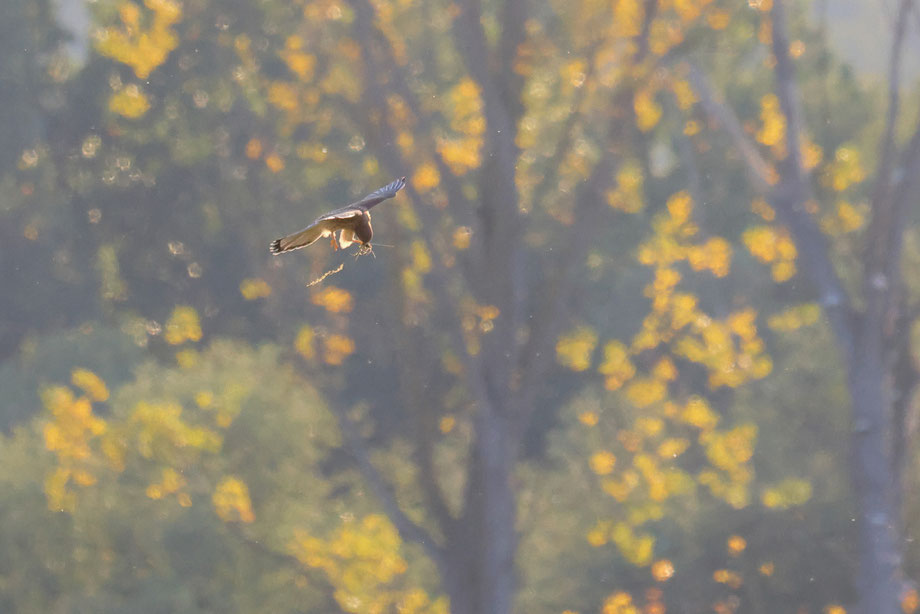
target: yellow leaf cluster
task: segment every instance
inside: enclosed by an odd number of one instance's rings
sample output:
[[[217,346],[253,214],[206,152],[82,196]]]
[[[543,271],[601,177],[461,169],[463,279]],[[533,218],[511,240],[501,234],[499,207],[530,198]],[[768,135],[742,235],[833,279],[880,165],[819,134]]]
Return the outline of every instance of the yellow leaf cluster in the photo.
[[[240,285],[240,291],[245,300],[255,300],[260,298],[264,298],[270,295],[272,291],[271,287],[263,278],[247,278],[242,281]]]
[[[736,572],[726,569],[718,569],[713,574],[713,580],[719,583],[725,584],[733,589],[737,589],[741,587],[743,583],[742,577]]]
[[[651,130],[659,121],[663,112],[661,106],[655,101],[654,92],[644,89],[636,93],[634,97],[634,108],[637,126],[644,132]]]
[[[608,451],[604,450],[594,453],[591,457],[589,463],[593,472],[599,475],[605,475],[609,474],[613,471],[616,461],[615,455]]]
[[[218,516],[226,522],[252,523],[255,519],[247,485],[239,478],[232,476],[225,476],[218,484],[212,496],[212,502]]]
[[[267,96],[269,102],[279,109],[289,112],[295,111],[299,105],[298,94],[296,89],[290,84],[283,81],[274,81],[269,85]]]
[[[216,452],[222,444],[221,435],[205,427],[195,426],[183,419],[181,406],[174,402],[153,402],[141,401],[136,404],[130,419],[136,430],[133,447],[143,458],[169,460],[184,450],[191,452],[199,451]]]
[[[679,415],[681,420],[696,427],[701,430],[706,431],[714,429],[720,420],[719,415],[712,410],[706,400],[701,397],[695,396],[688,401]]]
[[[601,612],[603,614],[641,614],[639,607],[633,603],[632,597],[628,592],[620,591],[609,596],[604,603]]]
[[[664,343],[673,343],[671,350],[677,355],[706,366],[710,372],[710,386],[737,386],[753,378],[762,378],[770,372],[772,365],[754,326],[755,312],[749,309],[733,313],[723,321],[714,321],[699,310],[697,298],[691,294],[675,292],[682,276],[673,266],[680,261],[685,261],[695,270],[706,270],[717,276],[727,276],[730,266],[731,248],[727,241],[718,236],[696,246],[688,240],[696,234],[697,230],[691,219],[692,201],[686,192],[678,192],[667,201],[667,213],[657,215],[653,222],[654,236],[640,246],[638,257],[643,264],[656,266],[654,279],[645,287],[645,293],[652,301],[652,311],[646,317],[641,328],[632,341],[631,352],[637,353],[654,348]],[[789,239],[778,246],[776,242],[766,242],[766,247],[775,250],[767,255],[775,257],[777,253],[794,257],[794,245]],[[653,372],[659,380],[666,380],[677,373]],[[775,264],[790,264],[785,260]],[[758,247],[762,242],[754,241]]]
[[[701,15],[703,8],[707,6],[713,0],[673,0],[673,6],[675,11],[684,23],[688,23],[695,20]]]
[[[597,344],[598,338],[594,330],[585,326],[580,326],[572,331],[561,336],[558,340],[556,346],[556,353],[557,361],[562,365],[574,371],[583,371],[590,368],[592,355]]]
[[[431,269],[432,263],[430,254],[424,242],[420,240],[414,240],[410,246],[411,262],[412,269],[420,274],[428,273]]]
[[[311,327],[307,325],[303,325],[300,329],[295,339],[294,346],[296,351],[307,360],[313,359],[315,355],[315,351],[313,345],[313,340],[315,335]]]
[[[658,379],[647,377],[635,378],[626,389],[626,396],[636,407],[643,408],[660,401],[666,397],[667,393],[667,387],[665,383]]]
[[[463,250],[468,249],[471,243],[472,232],[469,226],[461,226],[456,229],[453,234],[452,245],[458,250]]]
[[[167,342],[172,345],[178,345],[188,341],[199,341],[202,337],[202,331],[197,311],[192,306],[177,306],[173,311],[169,319],[166,324],[164,337]]]
[[[284,161],[280,155],[276,152],[273,152],[265,157],[265,164],[268,169],[273,173],[277,173],[284,169],[285,165]]]
[[[91,459],[92,453],[91,444],[108,430],[106,421],[93,414],[91,400],[86,396],[75,397],[69,388],[62,386],[52,386],[41,391],[42,403],[52,418],[44,423],[43,434],[46,448],[55,454],[59,465],[45,477],[45,492],[49,509],[56,510],[72,510],[76,503],[76,494],[67,487],[72,482],[80,486],[91,486],[97,479],[93,473]],[[95,392],[105,391],[105,385],[100,381],[90,383]],[[91,379],[84,375],[76,379]]]
[[[653,563],[650,570],[653,578],[659,582],[664,582],[673,577],[675,570],[673,563],[667,559],[660,559]]]
[[[691,108],[698,100],[695,92],[689,82],[683,79],[675,79],[670,84],[680,109],[687,110]]]
[[[312,80],[316,62],[316,58],[303,50],[303,40],[300,36],[294,35],[290,35],[286,40],[284,49],[280,55],[290,70],[299,77],[301,81],[308,81]]]
[[[795,306],[769,317],[766,324],[773,330],[779,332],[790,332],[795,331],[803,327],[812,325],[818,322],[821,314],[820,306],[814,303],[808,303]]]
[[[440,182],[440,175],[435,165],[429,162],[425,162],[418,167],[412,177],[412,182],[415,188],[421,193],[426,193],[436,187]]]
[[[779,100],[776,95],[771,93],[766,95],[761,98],[761,127],[756,136],[757,140],[764,145],[772,147],[784,147],[786,128],[786,120],[780,108]]]
[[[729,473],[735,482],[747,482],[751,477],[746,465],[752,457],[757,435],[757,426],[749,423],[737,426],[727,431],[720,431],[712,430],[701,435],[700,442],[705,446],[706,456],[712,466]]]
[[[604,345],[604,359],[598,370],[601,374],[605,376],[605,387],[609,390],[616,390],[635,375],[636,369],[629,357],[629,350],[621,341],[613,340]]]
[[[451,432],[456,424],[456,420],[454,416],[448,415],[441,418],[439,422],[439,429],[441,433],[446,434]]]
[[[659,446],[656,453],[663,459],[672,459],[682,454],[690,446],[690,441],[684,438],[666,438]]]
[[[730,556],[737,557],[745,550],[747,543],[743,537],[739,535],[731,535],[726,542],[726,548]]]
[[[623,472],[621,476],[608,479],[604,481],[602,486],[604,491],[615,499],[620,502],[624,502],[640,484],[639,474],[634,469],[629,469]]]
[[[699,231],[692,219],[693,203],[689,194],[683,190],[672,195],[667,202],[667,211],[654,217],[652,225],[654,233],[651,238],[640,245],[637,259],[646,266],[669,267],[680,261],[687,261],[695,271],[707,270],[718,276],[726,276],[729,270],[732,252],[730,244],[722,238],[715,237],[698,246],[690,241]]]
[[[642,30],[645,12],[643,3],[638,0],[617,0],[614,4],[614,15],[613,22],[616,28],[616,33],[619,38],[633,38],[639,36]]]
[[[211,391],[203,390],[196,393],[194,398],[196,403],[200,408],[204,409],[208,409],[212,407],[214,402],[214,395]]]
[[[245,149],[245,155],[250,159],[255,160],[260,156],[262,152],[263,146],[260,140],[256,138],[251,138],[247,143]]]
[[[91,453],[89,443],[91,439],[105,432],[106,422],[93,414],[91,401],[85,395],[75,399],[71,390],[62,386],[56,386],[42,390],[41,396],[44,405],[52,416],[52,420],[44,424],[44,436],[46,448],[56,453],[60,459],[87,459]]]
[[[865,178],[865,171],[861,162],[859,150],[852,144],[843,144],[836,150],[833,162],[828,165],[822,177],[823,183],[838,192],[842,192],[851,186],[862,182]]]
[[[345,359],[355,351],[355,344],[353,340],[345,335],[337,334],[331,334],[323,339],[324,345],[324,359],[327,364],[335,366],[342,365]]]
[[[97,375],[91,371],[81,368],[74,368],[71,373],[71,381],[73,385],[83,390],[84,392],[92,401],[101,402],[108,400],[109,396],[109,392],[103,380]]]
[[[762,198],[757,198],[752,201],[751,208],[752,212],[756,214],[766,221],[771,223],[775,218],[775,210]]]
[[[120,89],[110,97],[108,104],[109,110],[115,113],[131,119],[135,119],[141,117],[149,110],[151,105],[143,91],[137,84],[130,84],[125,87]]]
[[[653,555],[655,539],[652,535],[645,533],[637,533],[625,522],[616,523],[611,532],[611,539],[623,555],[629,562],[638,567],[643,567],[650,564]]]
[[[636,160],[629,160],[622,165],[616,175],[616,188],[607,192],[606,196],[608,204],[615,209],[630,213],[637,213],[644,207],[643,188],[643,177],[642,168]]]
[[[400,553],[401,541],[396,530],[386,518],[380,515],[373,514],[363,517],[360,522],[348,521],[326,539],[314,536],[299,528],[289,546],[291,553],[306,566],[322,570],[333,587],[335,600],[343,611],[355,613],[391,612],[395,611],[413,614],[448,614],[446,599],[441,598],[433,599],[423,590],[417,587],[402,589],[398,588],[398,582],[408,569],[408,565]]]
[[[97,32],[95,44],[97,51],[102,55],[131,66],[138,78],[145,79],[159,66],[164,62],[171,51],[177,47],[179,41],[172,27],[180,20],[182,12],[181,5],[173,0],[145,0],[144,4],[150,13],[144,21],[150,27],[145,29],[142,23],[140,6],[129,0],[119,6],[121,25],[104,28]]]
[[[200,356],[196,350],[192,348],[186,348],[177,352],[176,353],[176,361],[178,365],[184,369],[189,369],[194,367],[198,364]]]
[[[183,490],[187,484],[187,480],[177,471],[171,467],[162,468],[160,481],[151,484],[147,487],[145,492],[148,497],[152,499],[160,499],[174,494],[183,507],[188,507],[191,502],[190,495]]]
[[[691,267],[696,271],[709,270],[715,277],[725,277],[729,272],[732,254],[731,244],[723,238],[715,237],[708,240],[702,245],[688,247],[687,260]]]
[[[761,495],[761,501],[765,507],[776,509],[787,509],[794,506],[801,505],[808,501],[811,497],[812,493],[812,485],[807,481],[802,479],[788,478],[764,489]]]
[[[701,484],[708,487],[713,496],[724,501],[736,509],[742,509],[748,505],[750,498],[748,488],[749,477],[742,481],[732,481],[730,478],[727,482],[717,471],[711,469],[707,469],[700,472],[697,477],[697,481]]]
[[[796,272],[795,260],[797,255],[797,249],[787,230],[779,227],[764,225],[749,227],[742,235],[742,240],[751,254],[761,262],[771,264],[771,275],[777,283],[789,280]]]
[[[763,378],[772,371],[772,361],[765,351],[763,340],[759,337],[755,324],[756,312],[751,308],[732,313],[725,321],[716,321],[704,318],[693,324],[691,333],[678,339],[674,345],[674,352],[693,362],[706,366],[709,371],[709,385],[714,388],[722,386],[737,387],[753,379]]]
[[[482,146],[486,123],[482,110],[483,104],[478,86],[469,77],[462,80],[447,93],[447,113],[450,126],[456,136],[439,138],[436,147],[446,163],[454,173],[461,175],[480,165],[481,159],[480,153]]]
[[[315,294],[311,298],[311,302],[315,305],[321,306],[331,313],[347,313],[351,311],[353,307],[353,299],[351,293],[344,289],[333,286],[326,286],[323,290]]]
[[[838,200],[832,213],[829,213],[821,217],[821,227],[824,232],[832,236],[837,236],[856,231],[863,227],[866,221],[866,206],[858,207],[854,206],[845,200]]]

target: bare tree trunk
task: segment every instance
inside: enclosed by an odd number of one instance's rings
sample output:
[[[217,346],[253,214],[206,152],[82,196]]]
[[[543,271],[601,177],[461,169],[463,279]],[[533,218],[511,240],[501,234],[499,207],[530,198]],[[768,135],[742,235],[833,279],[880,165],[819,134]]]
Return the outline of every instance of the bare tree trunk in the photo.
[[[515,586],[514,558],[516,547],[515,522],[515,496],[512,486],[512,471],[516,455],[511,444],[510,424],[506,416],[494,407],[483,407],[477,417],[479,441],[477,445],[480,456],[478,481],[481,485],[481,496],[473,499],[481,525],[480,569],[483,575],[482,589],[483,595],[481,612],[489,612],[493,614],[507,614],[511,612]]]
[[[902,584],[900,542],[895,501],[890,459],[889,438],[891,431],[891,410],[890,395],[886,389],[881,346],[859,345],[849,369],[849,385],[852,407],[852,425],[850,446],[852,482],[859,507],[858,523],[860,536],[858,585],[861,611],[865,614],[896,614],[901,612],[900,603]]]
[[[513,610],[516,579],[514,560],[517,542],[515,530],[515,495],[512,483],[512,475],[516,454],[511,445],[510,422],[502,411],[488,405],[479,409],[475,419],[476,437],[468,465],[468,479],[465,510],[449,537],[448,545],[449,571],[443,583],[450,598],[452,614],[510,614]]]
[[[859,590],[859,611],[865,614],[898,614],[907,585],[902,570],[900,510],[901,469],[907,444],[902,431],[908,400],[918,378],[910,357],[909,341],[901,342],[917,312],[908,318],[902,300],[901,250],[906,214],[918,181],[916,176],[920,169],[920,121],[910,141],[899,151],[894,128],[898,117],[899,66],[905,29],[914,0],[901,0],[893,38],[889,76],[889,110],[880,150],[880,164],[872,201],[872,219],[866,237],[863,279],[864,308],[857,312],[834,267],[827,240],[804,205],[813,198],[810,180],[802,164],[800,139],[804,129],[794,68],[789,53],[789,40],[783,0],[774,0],[772,12],[773,49],[777,96],[786,120],[788,157],[780,166],[780,181],[774,187],[766,170],[770,167],[744,133],[732,109],[717,97],[701,71],[691,66],[689,76],[707,114],[721,124],[743,156],[753,187],[766,196],[795,240],[800,262],[815,288],[834,335],[847,373],[851,403],[850,474],[858,509],[859,569],[855,584]]]

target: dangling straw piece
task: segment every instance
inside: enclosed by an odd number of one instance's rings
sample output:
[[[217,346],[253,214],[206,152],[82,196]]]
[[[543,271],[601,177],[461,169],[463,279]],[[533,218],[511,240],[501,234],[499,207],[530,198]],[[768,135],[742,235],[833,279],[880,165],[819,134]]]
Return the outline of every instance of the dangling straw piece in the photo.
[[[337,273],[341,271],[345,265],[343,261],[336,269],[330,270],[326,272],[320,277],[312,281],[305,286],[307,287],[311,287],[319,283],[320,283],[328,277]]]

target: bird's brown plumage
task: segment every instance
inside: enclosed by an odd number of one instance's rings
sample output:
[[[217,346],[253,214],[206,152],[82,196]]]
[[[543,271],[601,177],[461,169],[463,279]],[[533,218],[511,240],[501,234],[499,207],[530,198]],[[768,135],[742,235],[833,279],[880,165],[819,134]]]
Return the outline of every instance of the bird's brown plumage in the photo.
[[[358,241],[363,247],[370,244],[373,234],[369,209],[387,199],[393,198],[406,182],[404,176],[368,195],[360,200],[319,217],[307,227],[295,233],[276,239],[271,243],[270,252],[275,255],[308,246],[320,238],[332,236],[333,247],[344,248]],[[339,233],[338,239],[335,233]]]

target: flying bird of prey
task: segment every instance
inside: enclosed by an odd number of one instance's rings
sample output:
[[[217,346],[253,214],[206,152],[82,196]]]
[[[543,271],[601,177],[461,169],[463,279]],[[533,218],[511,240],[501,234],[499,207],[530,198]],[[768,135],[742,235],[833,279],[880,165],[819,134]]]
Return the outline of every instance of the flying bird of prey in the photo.
[[[356,242],[361,245],[361,254],[370,250],[370,244],[373,234],[371,223],[370,209],[381,202],[394,197],[406,183],[406,178],[402,177],[383,187],[369,194],[362,199],[346,206],[322,215],[307,227],[293,234],[274,240],[270,246],[271,253],[275,255],[308,246],[322,237],[330,237],[333,249],[344,249]],[[335,233],[339,233],[338,239]]]

